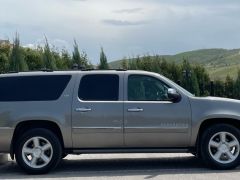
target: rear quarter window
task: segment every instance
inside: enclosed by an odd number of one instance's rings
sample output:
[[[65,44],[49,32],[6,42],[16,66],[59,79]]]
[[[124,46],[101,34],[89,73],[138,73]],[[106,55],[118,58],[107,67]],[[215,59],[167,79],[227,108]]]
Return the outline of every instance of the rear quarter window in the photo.
[[[5,77],[1,77],[0,80],[0,101],[45,101],[56,100],[59,98],[66,87],[71,78],[71,75],[44,75],[40,76],[27,76]]]

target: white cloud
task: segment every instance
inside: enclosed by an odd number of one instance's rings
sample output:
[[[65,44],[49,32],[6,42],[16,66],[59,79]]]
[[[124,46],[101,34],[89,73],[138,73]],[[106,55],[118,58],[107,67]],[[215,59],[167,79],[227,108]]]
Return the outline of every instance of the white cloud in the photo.
[[[210,1],[204,0],[170,0],[168,1],[160,0],[62,0],[4,0],[0,0],[0,25],[1,37],[9,37],[11,40],[17,30],[18,31],[23,44],[30,46],[43,43],[44,34],[48,37],[50,43],[61,48],[66,48],[70,50],[72,47],[73,37],[78,40],[80,48],[84,49],[96,64],[99,52],[99,48],[102,44],[110,59],[117,59],[130,54],[143,54],[147,52],[152,52],[164,54],[173,53],[186,50],[201,48],[219,47],[228,48],[236,48],[240,47],[240,36],[238,30],[240,27],[240,1],[214,0]]]

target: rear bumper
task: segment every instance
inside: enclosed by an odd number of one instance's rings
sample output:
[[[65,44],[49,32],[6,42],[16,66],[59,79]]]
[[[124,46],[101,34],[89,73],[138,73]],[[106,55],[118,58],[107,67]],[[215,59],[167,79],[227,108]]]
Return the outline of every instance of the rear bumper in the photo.
[[[10,153],[10,150],[11,142],[14,130],[13,128],[5,127],[0,127],[0,153]]]

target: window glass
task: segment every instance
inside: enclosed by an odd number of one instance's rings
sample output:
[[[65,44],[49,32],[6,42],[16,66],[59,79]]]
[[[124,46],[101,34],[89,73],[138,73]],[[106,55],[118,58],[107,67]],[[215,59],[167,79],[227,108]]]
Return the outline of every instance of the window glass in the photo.
[[[130,75],[128,78],[128,100],[131,101],[168,101],[169,99],[167,93],[169,86],[168,86],[164,83],[156,78],[150,76],[140,75]]]
[[[46,75],[41,76],[27,76],[5,77],[1,77],[0,80],[0,101],[38,101],[57,100],[61,95],[70,80],[71,76],[69,75]]]
[[[83,76],[81,80],[78,94],[80,99],[82,100],[89,101],[117,101],[119,96],[119,77],[118,75],[104,74],[99,74],[97,75],[87,75]]]

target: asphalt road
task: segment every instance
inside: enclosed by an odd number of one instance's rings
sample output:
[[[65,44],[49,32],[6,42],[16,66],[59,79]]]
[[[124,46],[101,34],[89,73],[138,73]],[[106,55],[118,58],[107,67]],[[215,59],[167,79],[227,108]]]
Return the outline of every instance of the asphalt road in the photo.
[[[240,176],[240,167],[234,170],[226,171],[219,171],[207,169],[199,160],[190,154],[96,154],[91,155],[69,156],[68,155],[56,169],[45,175],[27,175],[23,173],[13,160],[0,166],[0,179],[35,179],[33,180],[42,179],[46,180],[51,179],[82,179],[86,180],[91,179],[91,180],[112,179],[116,180],[129,179],[133,180],[146,179],[161,179],[170,180],[179,179],[188,180],[194,179],[229,180],[235,179],[239,180]]]

